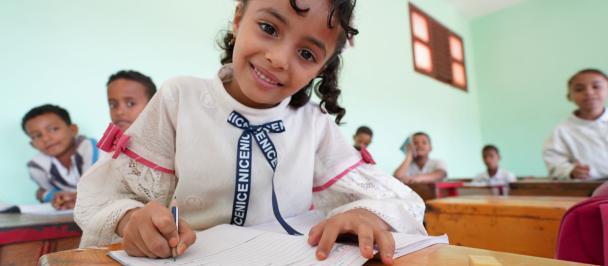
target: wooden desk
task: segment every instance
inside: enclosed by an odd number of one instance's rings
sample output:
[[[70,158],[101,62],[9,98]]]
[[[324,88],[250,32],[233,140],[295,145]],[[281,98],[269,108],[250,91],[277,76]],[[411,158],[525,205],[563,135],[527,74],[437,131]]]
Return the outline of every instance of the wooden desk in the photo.
[[[498,185],[483,185],[463,184],[465,185],[459,188],[458,189],[459,195],[462,196],[469,196],[473,195],[477,196],[480,195],[489,196],[493,195],[497,196],[498,195],[503,195],[499,193],[508,193],[508,188],[505,188]]]
[[[0,265],[35,265],[40,256],[52,252],[77,248],[79,244],[81,232],[79,228],[74,222],[72,215],[48,216],[21,214],[0,214]]]
[[[426,201],[431,200],[436,198],[436,193],[434,184],[430,183],[421,183],[419,184],[410,184],[406,185],[408,186],[422,198],[422,200],[426,202]]]
[[[468,255],[477,255],[494,256],[503,266],[512,265],[560,266],[573,265],[588,265],[577,263],[550,259],[507,253],[464,247],[450,245],[438,244],[396,259],[395,265],[400,266],[419,266],[434,265],[457,266],[468,266]],[[74,266],[78,265],[105,266],[120,265],[106,255],[109,250],[115,250],[120,249],[120,245],[114,245],[107,249],[94,249],[72,250],[48,254],[41,257],[39,263],[40,266]],[[383,264],[377,261],[372,261],[365,264],[374,266]]]
[[[516,195],[527,196],[531,195],[536,196],[562,196],[585,197],[590,196],[593,191],[603,183],[607,181],[599,181],[564,180],[534,179],[529,179],[511,183],[510,186],[509,195]]]
[[[408,184],[408,186],[422,198],[425,202],[429,200],[434,199],[438,197],[438,189],[441,189],[443,191],[440,191],[443,196],[451,196],[449,192],[450,188],[445,188],[446,186],[450,187],[450,184],[454,185],[453,187],[454,191],[457,191],[457,187],[461,187],[467,180],[450,179],[444,181],[433,183],[422,183]],[[441,186],[436,186],[436,183],[441,183]]]
[[[557,236],[561,220],[567,209],[586,198],[580,197],[537,197],[515,196],[463,196],[428,201],[425,219],[427,230],[431,236],[447,233],[451,244],[500,251],[550,258],[554,257]]]
[[[583,197],[587,197],[591,195],[591,193],[605,181],[592,181],[570,180],[553,180],[545,178],[540,178],[536,179],[526,179],[515,182],[509,184],[508,194],[516,196],[562,196]],[[459,195],[463,196],[470,195],[493,195],[493,190],[497,190],[491,186],[479,186],[466,184],[462,187],[458,188]]]

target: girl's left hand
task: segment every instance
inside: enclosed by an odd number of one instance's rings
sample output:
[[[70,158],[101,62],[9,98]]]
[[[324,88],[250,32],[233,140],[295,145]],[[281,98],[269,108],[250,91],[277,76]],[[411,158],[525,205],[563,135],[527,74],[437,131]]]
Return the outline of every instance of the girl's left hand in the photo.
[[[374,242],[378,247],[383,264],[393,265],[393,256],[395,249],[395,245],[393,237],[390,231],[390,226],[381,219],[371,212],[364,209],[355,209],[336,215],[324,221],[313,227],[309,233],[308,243],[313,246],[318,245],[316,255],[319,260],[323,260],[328,257],[336,240],[340,234],[357,234],[361,255],[369,259],[373,258],[373,252]]]

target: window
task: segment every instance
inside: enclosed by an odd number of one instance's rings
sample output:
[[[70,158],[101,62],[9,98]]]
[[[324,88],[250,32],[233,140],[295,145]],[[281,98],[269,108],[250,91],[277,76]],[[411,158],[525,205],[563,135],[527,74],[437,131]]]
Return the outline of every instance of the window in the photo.
[[[409,8],[410,21],[412,40],[412,47],[414,62],[414,69],[418,72],[429,76],[463,90],[467,92],[467,80],[463,41],[461,37],[444,26],[410,3]]]

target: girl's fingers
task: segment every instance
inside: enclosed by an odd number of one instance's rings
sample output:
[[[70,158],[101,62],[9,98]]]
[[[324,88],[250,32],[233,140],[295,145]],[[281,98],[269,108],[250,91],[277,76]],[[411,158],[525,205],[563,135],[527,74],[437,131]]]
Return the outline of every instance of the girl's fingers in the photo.
[[[130,243],[132,247],[132,251],[134,254],[138,251],[147,257],[152,258],[156,258],[156,257],[153,252],[149,250],[141,237],[139,230],[136,228],[132,228],[136,232],[128,233],[128,234],[125,238],[125,243],[128,238]],[[127,230],[132,229],[128,227],[127,227]],[[132,254],[128,252],[129,256],[130,255]]]
[[[138,228],[144,245],[157,257],[165,258],[171,256],[171,251],[167,239],[158,231],[156,227],[153,223],[151,219],[140,224]]]
[[[123,246],[125,250],[125,252],[130,256],[139,257],[148,256],[145,254],[141,251],[130,241],[123,241]]]
[[[384,264],[391,265],[393,264],[393,259],[395,248],[395,242],[393,236],[391,232],[385,231],[376,230],[374,235],[376,243],[377,243],[380,254],[381,259]]]
[[[319,242],[321,238],[325,225],[325,221],[324,221],[311,228],[311,229],[309,233],[308,241],[309,245],[314,246],[318,245]]]
[[[195,243],[196,239],[196,235],[192,229],[190,227],[188,223],[187,223],[182,219],[180,219],[179,224],[179,239],[180,241],[177,247],[178,256],[184,253],[188,247]]]
[[[322,260],[328,257],[329,253],[332,249],[335,242],[340,232],[341,227],[334,222],[326,222],[323,229],[322,235],[319,241],[316,254],[317,259]]]
[[[179,241],[179,237],[176,224],[171,213],[166,208],[162,208],[164,209],[158,210],[159,214],[151,216],[152,223],[156,229],[165,238],[167,243],[172,243],[171,247],[176,247]]]
[[[360,224],[357,230],[358,240],[361,255],[366,258],[370,259],[373,257],[373,253],[374,233],[373,229],[369,224],[365,223],[360,223]]]

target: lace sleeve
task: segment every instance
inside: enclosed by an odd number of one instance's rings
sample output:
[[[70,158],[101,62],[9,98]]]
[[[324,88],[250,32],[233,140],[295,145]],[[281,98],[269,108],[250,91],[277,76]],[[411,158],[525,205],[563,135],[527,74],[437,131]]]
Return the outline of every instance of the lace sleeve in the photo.
[[[394,231],[413,234],[420,234],[427,235],[422,223],[425,207],[424,202],[416,193],[393,177],[383,173],[370,164],[363,164],[351,170],[340,178],[315,189],[313,200],[315,208],[324,212],[330,217],[334,215],[358,208],[363,208],[375,214],[392,227]]]
[[[176,176],[151,169],[122,154],[114,160],[107,156],[92,167],[81,179],[78,185],[77,201],[74,214],[74,218],[83,231],[83,235],[80,243],[81,247],[106,245],[116,241],[120,238],[115,233],[115,229],[120,219],[128,210],[139,207],[152,200],[158,201],[162,204],[168,205],[176,185]]]

